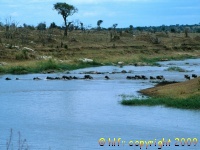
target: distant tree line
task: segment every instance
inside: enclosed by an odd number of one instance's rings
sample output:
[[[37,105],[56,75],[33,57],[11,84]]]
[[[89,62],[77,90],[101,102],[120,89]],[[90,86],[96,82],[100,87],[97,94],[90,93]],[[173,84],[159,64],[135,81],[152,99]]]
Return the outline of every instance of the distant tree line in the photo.
[[[53,5],[53,9],[57,11],[62,17],[64,21],[64,26],[59,26],[54,22],[51,23],[49,27],[48,28],[45,22],[38,23],[40,24],[36,25],[38,26],[28,25],[24,23],[23,26],[18,26],[19,23],[14,21],[10,18],[6,18],[5,23],[0,22],[0,31],[2,27],[6,29],[6,31],[12,30],[10,29],[14,30],[17,28],[24,28],[32,30],[38,30],[42,31],[48,29],[59,29],[64,30],[64,35],[67,36],[68,32],[75,30],[83,30],[81,31],[90,30],[98,30],[96,31],[105,30],[119,32],[124,31],[130,33],[134,33],[134,31],[145,32],[155,33],[158,32],[162,32],[169,33],[167,32],[176,33],[182,33],[184,32],[187,37],[188,33],[188,32],[199,33],[200,33],[200,22],[199,24],[189,25],[178,25],[180,24],[172,25],[150,26],[140,27],[142,26],[135,27],[132,25],[127,26],[129,27],[123,28],[117,28],[118,24],[119,23],[114,23],[111,27],[105,28],[101,26],[103,22],[103,20],[97,20],[97,27],[85,26],[84,23],[78,20],[72,21],[68,21],[67,18],[78,12],[78,9],[72,5],[65,3],[60,3],[60,2]]]
[[[130,32],[130,33],[134,31],[147,32],[155,33],[158,32],[164,32],[179,33],[187,31],[193,33],[200,33],[200,24],[186,25],[172,25],[150,26],[146,26],[142,27],[142,26],[133,27],[133,25],[129,25],[129,27],[123,28],[117,28],[118,24],[116,23],[112,25],[113,26],[107,28],[103,27],[101,27],[101,25],[103,22],[103,20],[98,20],[97,23],[97,27],[91,27],[90,25],[86,26],[80,21],[78,20],[74,20],[76,21],[71,21],[69,26],[68,27],[67,31],[80,30],[109,30],[113,29],[117,31],[123,31]],[[58,29],[65,30],[65,26],[60,26],[55,24],[57,23],[54,22],[50,23],[49,27],[48,28],[45,22],[37,23],[39,24],[35,26],[33,25],[29,25],[25,23],[22,25],[17,25],[19,24],[14,22],[10,23],[6,22],[7,23],[0,22],[0,27],[5,29],[8,30],[12,28],[26,28],[32,30],[39,30],[54,29]]]

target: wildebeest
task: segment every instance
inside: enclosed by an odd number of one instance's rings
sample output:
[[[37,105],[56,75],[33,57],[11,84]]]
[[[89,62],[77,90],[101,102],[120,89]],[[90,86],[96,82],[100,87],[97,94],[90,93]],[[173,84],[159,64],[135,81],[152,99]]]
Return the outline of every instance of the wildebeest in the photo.
[[[135,79],[141,79],[143,78],[139,75],[135,75]]]
[[[141,78],[145,80],[149,79],[146,77],[147,76],[141,75]]]
[[[78,77],[74,76],[73,79],[78,79]]]
[[[5,80],[11,80],[11,78],[6,77]]]
[[[93,79],[93,77],[89,75],[85,75],[84,78],[85,79]]]
[[[55,80],[55,78],[47,76],[46,79],[49,80]]]
[[[127,76],[126,79],[132,79],[132,76]]]
[[[55,77],[55,80],[61,80],[63,78],[59,77]]]
[[[33,80],[42,80],[38,77],[34,77]]]
[[[185,78],[189,80],[190,80],[190,76],[188,75],[184,75]]]
[[[160,75],[155,77],[157,78],[155,79],[164,80],[165,79],[164,76]]]
[[[121,73],[127,73],[127,71],[126,70],[122,70]]]
[[[197,78],[197,75],[196,74],[192,74],[193,79],[194,78]]]
[[[105,79],[111,79],[107,76],[105,76]]]
[[[151,80],[157,79],[155,77],[151,76],[150,77]]]
[[[64,75],[64,76],[61,77],[65,80],[70,80],[70,77]]]

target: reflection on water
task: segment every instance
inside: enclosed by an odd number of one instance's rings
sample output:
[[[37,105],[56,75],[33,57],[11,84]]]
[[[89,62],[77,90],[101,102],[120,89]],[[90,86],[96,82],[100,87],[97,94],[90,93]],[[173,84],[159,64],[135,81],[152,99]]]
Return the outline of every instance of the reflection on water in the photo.
[[[22,133],[22,138],[26,138],[31,149],[46,149],[50,148],[55,150],[59,149],[61,150],[68,149],[72,150],[104,149],[141,149],[138,147],[131,147],[127,145],[130,140],[151,140],[171,139],[172,143],[171,147],[164,147],[161,149],[172,150],[196,150],[200,149],[199,143],[197,146],[187,146],[175,147],[175,138],[196,138],[200,139],[200,132],[199,123],[200,111],[175,109],[161,106],[151,107],[146,107],[142,106],[138,107],[123,106],[119,102],[122,98],[118,95],[125,94],[138,96],[137,90],[151,87],[155,84],[148,81],[150,80],[126,80],[126,75],[164,75],[167,80],[176,80],[181,81],[185,80],[183,76],[186,73],[163,71],[169,67],[168,62],[162,62],[163,67],[139,67],[127,66],[122,68],[106,66],[107,67],[89,68],[72,71],[70,75],[83,76],[80,72],[87,71],[97,71],[108,72],[126,70],[132,70],[133,72],[129,74],[108,74],[111,80],[105,80],[102,74],[96,75],[92,75],[95,80],[46,81],[48,80],[33,81],[32,78],[37,76],[43,79],[48,75],[42,74],[20,75],[2,75],[0,81],[1,85],[0,92],[0,149],[5,149],[6,145],[6,141],[9,137],[10,128],[13,128],[13,141],[14,147],[17,147],[18,141],[18,131]],[[196,70],[190,73],[195,73],[200,75],[199,65],[200,59],[175,62],[177,61],[170,62],[181,65],[183,69]],[[124,146],[114,147],[107,145],[108,138],[121,138],[121,141],[126,141]],[[105,137],[106,143],[103,147],[99,146],[98,140]],[[7,76],[13,79],[17,77],[23,80],[14,80],[8,81],[4,80]],[[48,76],[61,76],[64,74],[52,74]],[[159,147],[152,146],[147,148],[154,150]]]

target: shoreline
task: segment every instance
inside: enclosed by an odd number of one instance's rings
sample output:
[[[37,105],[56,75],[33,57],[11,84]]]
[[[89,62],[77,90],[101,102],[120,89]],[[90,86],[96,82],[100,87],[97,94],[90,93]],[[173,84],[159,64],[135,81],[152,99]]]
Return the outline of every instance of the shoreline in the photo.
[[[67,71],[84,68],[90,67],[107,66],[113,66],[117,65],[122,66],[128,65],[139,66],[159,66],[158,61],[164,61],[179,60],[192,59],[196,59],[200,57],[188,55],[178,55],[173,57],[169,56],[163,57],[156,57],[148,58],[148,55],[145,55],[141,58],[139,58],[125,61],[120,61],[120,57],[116,62],[109,61],[111,62],[106,62],[102,59],[101,61],[97,61],[95,60],[91,62],[83,62],[75,60],[70,62],[61,62],[57,60],[50,59],[46,60],[33,60],[29,61],[3,62],[0,63],[0,74],[30,74],[35,73],[62,72]]]
[[[186,81],[178,83],[168,84],[167,85],[155,86],[151,88],[149,88],[138,91],[144,95],[149,96],[147,99],[142,100],[137,98],[133,99],[127,99],[129,100],[123,99],[121,102],[122,105],[135,106],[155,106],[162,105],[168,107],[178,108],[183,109],[193,109],[200,110],[200,77]]]

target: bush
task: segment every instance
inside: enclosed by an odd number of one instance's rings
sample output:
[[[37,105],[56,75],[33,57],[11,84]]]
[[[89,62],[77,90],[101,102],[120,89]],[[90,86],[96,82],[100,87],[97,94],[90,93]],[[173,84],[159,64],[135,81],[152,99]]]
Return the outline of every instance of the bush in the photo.
[[[176,29],[175,28],[171,28],[171,32],[174,33],[176,33]]]
[[[65,44],[64,47],[66,49],[68,49],[68,45]]]
[[[59,27],[53,22],[52,22],[49,27],[50,29]]]
[[[29,68],[28,67],[20,66],[16,66],[14,67],[10,67],[8,70],[9,73],[14,74],[27,74],[29,72]]]
[[[37,27],[37,30],[46,30],[46,23],[45,22],[43,23],[39,23]]]
[[[170,67],[167,69],[164,70],[167,71],[171,71],[184,72],[188,72],[188,71],[179,67]]]
[[[22,50],[20,53],[16,54],[15,59],[18,60],[27,60],[29,58],[27,50]]]

